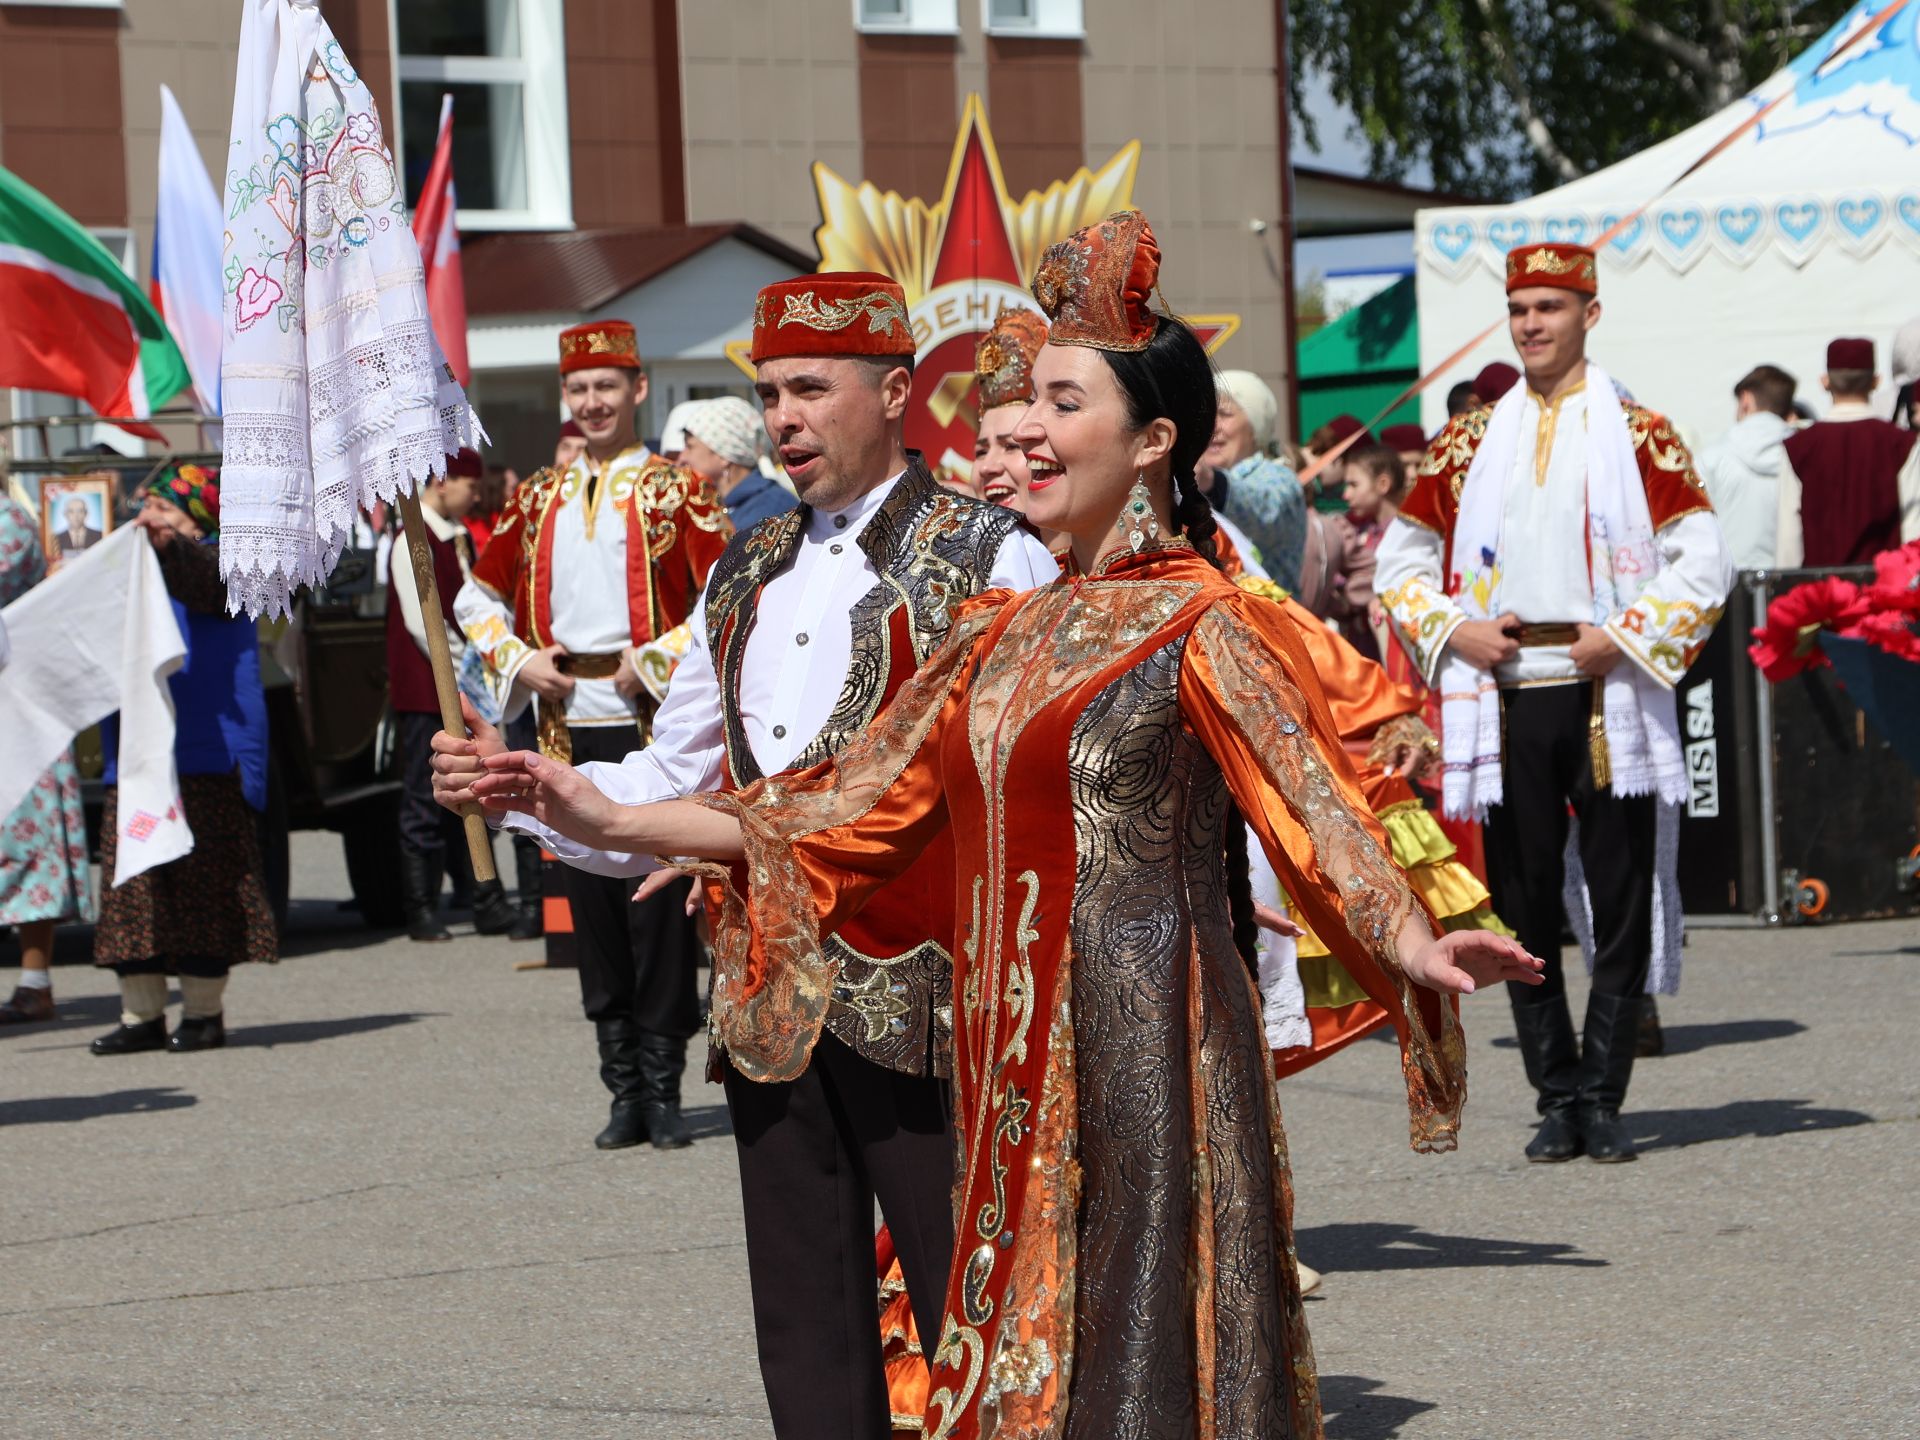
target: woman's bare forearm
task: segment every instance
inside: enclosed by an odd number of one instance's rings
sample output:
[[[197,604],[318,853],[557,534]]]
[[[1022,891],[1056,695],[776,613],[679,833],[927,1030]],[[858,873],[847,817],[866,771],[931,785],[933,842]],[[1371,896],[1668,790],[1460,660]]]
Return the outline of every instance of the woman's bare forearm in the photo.
[[[725,861],[740,859],[744,852],[740,823],[734,816],[690,800],[673,800],[619,808],[610,830],[610,849],[663,856],[686,856]]]

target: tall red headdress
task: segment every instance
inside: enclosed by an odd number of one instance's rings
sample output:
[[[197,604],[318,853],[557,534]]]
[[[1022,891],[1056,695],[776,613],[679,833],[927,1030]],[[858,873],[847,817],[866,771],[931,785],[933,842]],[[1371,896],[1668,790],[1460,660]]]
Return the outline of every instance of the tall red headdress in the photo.
[[[1118,351],[1140,351],[1151,341],[1159,320],[1148,304],[1158,277],[1160,253],[1147,218],[1140,211],[1131,209],[1080,230],[1046,250],[1034,277],[1032,291],[1050,322],[1049,342]]]
[[[976,348],[976,373],[980,412],[1011,404],[1027,405],[1034,399],[1033,364],[1040,348],[1046,343],[1049,331],[1046,321],[1037,313],[1023,308],[1002,311]]]

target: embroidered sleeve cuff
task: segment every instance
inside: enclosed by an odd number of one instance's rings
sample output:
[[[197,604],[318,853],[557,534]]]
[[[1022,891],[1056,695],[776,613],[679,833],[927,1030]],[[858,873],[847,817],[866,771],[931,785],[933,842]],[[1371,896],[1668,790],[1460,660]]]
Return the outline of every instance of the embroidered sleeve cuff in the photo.
[[[1379,597],[1425,680],[1431,685],[1436,677],[1441,658],[1451,635],[1466,617],[1450,599],[1438,591],[1424,578],[1415,575],[1391,590],[1383,591]]]
[[[1629,659],[1662,685],[1672,689],[1685,674],[1708,639],[1721,612],[1719,607],[1705,608],[1686,600],[1665,601],[1645,594],[1635,604],[1608,621],[1606,631]]]

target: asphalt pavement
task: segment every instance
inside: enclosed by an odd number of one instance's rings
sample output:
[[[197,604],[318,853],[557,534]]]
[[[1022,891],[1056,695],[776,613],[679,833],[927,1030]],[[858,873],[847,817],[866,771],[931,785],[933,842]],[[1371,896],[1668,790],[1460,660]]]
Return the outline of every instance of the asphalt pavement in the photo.
[[[719,1090],[689,1075],[692,1150],[594,1152],[605,1100],[571,972],[514,972],[535,947],[472,937],[433,947],[359,929],[333,839],[296,835],[293,927],[282,964],[239,971],[228,994],[229,1047],[216,1053],[95,1058],[85,1044],[118,1016],[112,975],[77,964],[55,970],[59,1022],[0,1033],[0,1436],[511,1437],[761,1440],[770,1433],[754,1360],[732,1146]],[[1368,1041],[1284,1086],[1303,1258],[1328,1276],[1309,1308],[1332,1440],[1870,1437],[1920,1436],[1920,1308],[1915,1305],[1920,921],[1776,930],[1695,930],[1682,995],[1663,1004],[1669,1054],[1640,1064],[1628,1110],[1643,1158],[1628,1167],[1525,1165],[1530,1106],[1501,996],[1468,1001],[1472,1082],[1462,1149],[1444,1158],[1410,1154],[1393,1049]],[[72,931],[62,953],[84,959],[86,932]]]

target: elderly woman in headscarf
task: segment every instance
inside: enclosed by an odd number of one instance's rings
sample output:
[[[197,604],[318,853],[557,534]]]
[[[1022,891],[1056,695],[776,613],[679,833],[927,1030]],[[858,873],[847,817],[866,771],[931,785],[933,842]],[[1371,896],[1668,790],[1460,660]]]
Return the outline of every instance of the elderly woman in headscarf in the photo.
[[[1293,470],[1270,454],[1278,415],[1277,397],[1261,378],[1246,370],[1229,370],[1217,375],[1218,407],[1213,436],[1195,474],[1214,509],[1253,544],[1257,559],[1276,583],[1291,591],[1298,586],[1306,533],[1306,499]]]
[[[135,524],[148,531],[188,651],[169,683],[176,719],[175,759],[183,808],[195,842],[190,853],[104,891],[95,939],[95,964],[115,970],[121,982],[122,1023],[91,1043],[94,1055],[212,1049],[225,1044],[224,994],[230,969],[236,962],[277,960],[277,934],[265,886],[255,815],[267,805],[268,732],[254,621],[228,615],[218,563],[219,494],[216,471],[179,463],[152,480]],[[107,787],[101,833],[103,874],[114,875],[117,844],[119,716],[102,724]],[[169,975],[178,976],[182,998],[181,1022],[169,1035],[165,1013]]]
[[[797,503],[793,495],[758,468],[765,434],[761,416],[754,406],[734,395],[697,402],[684,417],[685,445],[680,462],[714,482],[737,532],[746,530],[759,521],[792,509]]]

